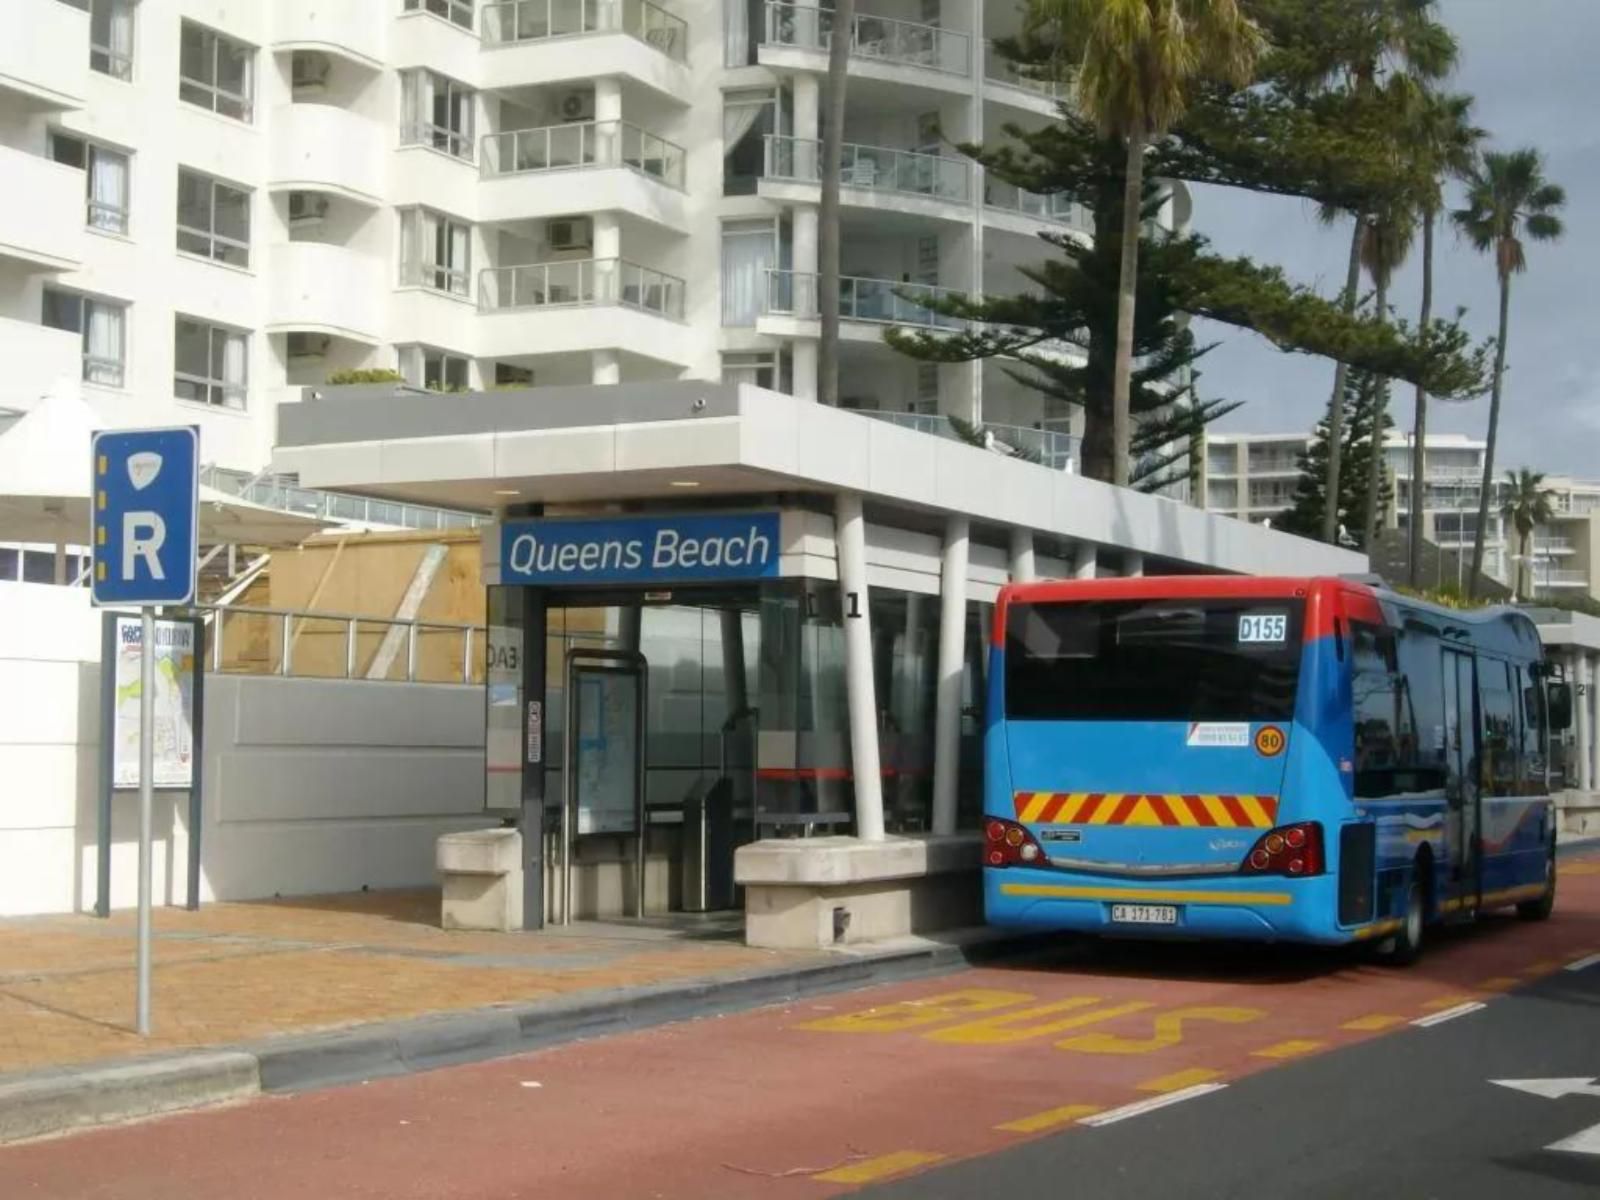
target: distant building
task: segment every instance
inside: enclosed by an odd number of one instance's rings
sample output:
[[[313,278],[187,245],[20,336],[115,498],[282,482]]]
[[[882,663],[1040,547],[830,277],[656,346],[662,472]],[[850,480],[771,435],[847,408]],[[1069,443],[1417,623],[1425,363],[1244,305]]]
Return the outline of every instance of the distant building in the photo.
[[[1298,456],[1310,445],[1310,435],[1302,433],[1206,434],[1197,503],[1208,510],[1256,523],[1278,519],[1292,506],[1299,475]],[[1600,600],[1600,529],[1594,517],[1600,509],[1600,481],[1551,475],[1544,482],[1554,494],[1555,519],[1536,529],[1529,553],[1534,596],[1555,598],[1587,595]],[[1446,561],[1469,555],[1476,525],[1486,442],[1455,433],[1428,436],[1422,510],[1425,536],[1446,552]],[[1407,529],[1412,506],[1410,437],[1397,431],[1386,438],[1385,451],[1393,489],[1386,519],[1391,528]],[[1521,551],[1515,531],[1506,534],[1497,496],[1491,503],[1485,550],[1484,573],[1509,585]],[[1501,464],[1495,471],[1501,482],[1510,464]]]

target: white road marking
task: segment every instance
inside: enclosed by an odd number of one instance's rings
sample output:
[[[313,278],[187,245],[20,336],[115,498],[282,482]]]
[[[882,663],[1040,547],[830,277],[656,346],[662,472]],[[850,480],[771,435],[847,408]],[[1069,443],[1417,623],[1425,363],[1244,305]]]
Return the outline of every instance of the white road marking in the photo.
[[[1471,1014],[1487,1007],[1486,1003],[1474,1001],[1455,1006],[1419,1019],[1413,1020],[1411,1024],[1418,1027],[1430,1027],[1455,1018]]]
[[[1566,965],[1565,970],[1573,972],[1581,971],[1591,966],[1600,964],[1600,952],[1575,961]]]
[[[1197,1098],[1223,1089],[1229,1085],[1222,1083],[1202,1084],[1124,1106],[1080,1119],[1080,1124],[1096,1127],[1108,1125],[1190,1099]]]
[[[1572,1136],[1547,1146],[1548,1150],[1600,1156],[1600,1123]]]
[[[1571,1095],[1583,1095],[1600,1097],[1600,1081],[1589,1077],[1568,1077],[1519,1080],[1490,1080],[1494,1084],[1549,1099],[1558,1099]]]

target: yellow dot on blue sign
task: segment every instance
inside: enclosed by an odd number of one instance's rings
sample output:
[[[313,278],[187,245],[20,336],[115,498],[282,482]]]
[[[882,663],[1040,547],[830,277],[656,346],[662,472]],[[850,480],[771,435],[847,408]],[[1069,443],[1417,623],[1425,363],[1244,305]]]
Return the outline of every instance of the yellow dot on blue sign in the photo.
[[[96,533],[96,540],[98,545],[105,546],[107,539],[106,527],[102,526],[97,526]]]
[[[104,510],[107,506],[107,493],[103,490],[97,490],[97,509]]]
[[[104,455],[97,455],[97,474],[104,475],[108,472],[108,458]]]

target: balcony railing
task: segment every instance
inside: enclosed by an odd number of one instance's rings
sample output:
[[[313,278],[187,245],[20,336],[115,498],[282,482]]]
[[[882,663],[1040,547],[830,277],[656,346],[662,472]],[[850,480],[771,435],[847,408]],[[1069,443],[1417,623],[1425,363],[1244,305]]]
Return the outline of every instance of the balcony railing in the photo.
[[[930,300],[962,294],[952,289],[873,278],[844,276],[840,280],[840,315],[842,320],[932,328],[960,329],[964,323],[917,302],[913,297],[925,297]],[[818,316],[818,277],[813,274],[769,268],[762,313],[813,319]]]
[[[919,67],[965,77],[971,73],[971,39],[967,34],[946,30],[939,27],[857,12],[852,21],[850,49],[851,57]],[[829,49],[834,18],[831,9],[767,0],[764,44],[822,51]]]
[[[637,309],[681,321],[684,308],[684,280],[616,257],[487,268],[480,273],[479,304],[484,311],[616,305]]]
[[[265,473],[249,476],[204,464],[200,468],[200,482],[253,503],[286,512],[312,515],[334,521],[349,521],[427,530],[460,528],[469,529],[481,523],[481,519],[473,514],[300,487],[289,478]]]
[[[1587,586],[1589,580],[1588,572],[1581,570],[1544,570],[1536,567],[1533,573],[1534,586],[1547,587]]]
[[[841,148],[841,186],[845,187],[927,197],[957,203],[967,203],[971,194],[971,163],[963,159],[900,149],[845,143]],[[821,147],[818,141],[783,135],[765,135],[764,174],[767,178],[808,182],[821,182]]]
[[[482,141],[482,170],[487,177],[588,168],[626,166],[680,190],[684,188],[685,154],[683,148],[631,124],[617,121],[555,125],[486,135]]]
[[[1034,193],[997,179],[985,181],[985,205],[996,210],[1014,212],[1037,219],[1060,223],[1078,231],[1093,235],[1094,230],[1093,219],[1088,209],[1061,193],[1047,195]]]
[[[1552,538],[1535,538],[1533,544],[1534,551],[1541,554],[1550,553],[1570,553],[1576,550],[1574,539],[1559,537]]]
[[[649,0],[509,0],[482,6],[481,38],[486,45],[508,45],[543,39],[621,32],[633,36],[679,62],[687,61],[688,29],[686,21]]]
[[[1010,449],[1031,456],[1036,455],[1042,464],[1055,470],[1076,471],[1079,458],[1079,439],[1063,431],[1007,424],[984,424],[984,430],[993,435],[995,447],[1001,454]],[[865,416],[934,436],[964,441],[944,415],[934,414],[861,409],[856,411]]]
[[[1016,66],[999,53],[992,42],[984,41],[984,77],[988,82],[1031,92],[1053,100],[1064,99],[1070,90],[1070,85],[1059,81],[1031,78],[1020,73]]]
[[[312,612],[253,606],[196,605],[192,608],[210,623],[208,670],[218,673],[401,682],[476,683],[484,679],[486,640],[484,627],[465,623]]]

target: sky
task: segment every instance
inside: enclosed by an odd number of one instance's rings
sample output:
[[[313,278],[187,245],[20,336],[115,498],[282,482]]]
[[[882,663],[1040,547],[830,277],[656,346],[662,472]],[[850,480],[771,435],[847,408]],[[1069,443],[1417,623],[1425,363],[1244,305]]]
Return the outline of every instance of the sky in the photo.
[[[1593,61],[1600,44],[1600,0],[1440,0],[1439,14],[1460,42],[1460,64],[1450,86],[1476,96],[1475,122],[1490,132],[1490,149],[1538,148],[1544,155],[1546,178],[1566,188],[1565,235],[1561,242],[1528,244],[1528,271],[1513,279],[1507,365],[1497,466],[1600,478],[1600,189],[1600,74]],[[1309,203],[1218,188],[1196,188],[1194,224],[1222,253],[1248,255],[1280,265],[1295,279],[1333,297],[1343,287],[1351,228],[1348,221],[1325,229]],[[1202,392],[1247,402],[1215,427],[1221,431],[1280,432],[1308,429],[1323,415],[1335,368],[1329,360],[1280,353],[1254,334],[1198,322],[1197,335],[1220,344],[1200,363]],[[1492,261],[1445,227],[1436,238],[1435,316],[1465,309],[1464,324],[1477,340],[1495,336],[1498,316],[1498,288]],[[1429,430],[1485,436],[1488,396],[1464,404],[1429,402]],[[1391,303],[1414,323],[1420,309],[1420,239],[1391,290]],[[1391,410],[1399,430],[1412,427],[1415,389],[1400,383],[1391,392]],[[1448,196],[1452,207],[1460,201],[1459,187]]]

